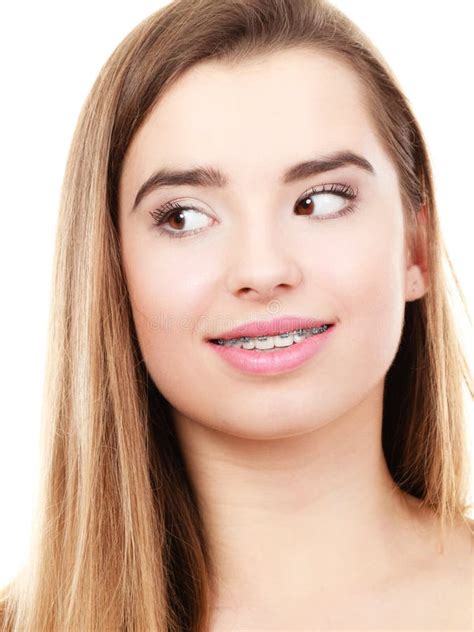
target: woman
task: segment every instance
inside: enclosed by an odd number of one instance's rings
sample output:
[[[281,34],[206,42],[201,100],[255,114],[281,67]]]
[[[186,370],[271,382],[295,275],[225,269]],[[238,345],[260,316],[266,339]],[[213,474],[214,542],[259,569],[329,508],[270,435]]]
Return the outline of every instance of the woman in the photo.
[[[431,629],[467,629],[471,626],[472,523],[468,518],[468,458],[462,402],[463,378],[472,393],[472,378],[457,338],[442,268],[443,250],[428,155],[421,131],[392,73],[368,39],[341,13],[320,0],[177,0],[148,18],[128,35],[104,66],[83,109],[71,147],[64,183],[57,242],[44,427],[44,478],[33,560],[3,593],[3,630],[101,631]]]

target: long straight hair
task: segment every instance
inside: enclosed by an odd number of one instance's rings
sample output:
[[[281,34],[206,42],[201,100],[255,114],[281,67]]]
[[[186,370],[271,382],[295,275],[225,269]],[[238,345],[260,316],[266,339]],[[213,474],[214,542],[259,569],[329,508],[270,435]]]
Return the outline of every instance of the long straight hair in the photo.
[[[383,422],[383,449],[393,480],[404,490],[435,510],[443,529],[461,518],[473,529],[468,517],[469,469],[463,382],[473,398],[472,378],[456,329],[444,265],[446,261],[467,313],[467,306],[440,233],[430,161],[424,138],[408,102],[385,60],[371,42],[345,15],[324,0],[175,0],[140,23],[118,46],[102,68],[81,111],[69,153],[63,181],[53,271],[47,364],[42,413],[41,484],[29,561],[2,592],[2,630],[16,632],[101,632],[105,630],[175,632],[207,630],[212,604],[214,571],[197,499],[172,424],[169,404],[153,385],[140,352],[121,261],[117,211],[117,193],[123,160],[132,138],[162,94],[187,69],[203,60],[219,60],[230,67],[251,58],[299,46],[333,56],[357,73],[364,90],[364,101],[380,139],[398,171],[408,247],[415,248],[421,208],[425,208],[429,289],[421,299],[407,303],[400,347],[385,379]]]

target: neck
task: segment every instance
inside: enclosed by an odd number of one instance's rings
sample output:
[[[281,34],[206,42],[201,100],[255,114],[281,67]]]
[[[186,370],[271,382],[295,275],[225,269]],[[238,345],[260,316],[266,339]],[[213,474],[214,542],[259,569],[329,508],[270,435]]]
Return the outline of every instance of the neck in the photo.
[[[307,433],[275,439],[252,440],[217,431],[175,413],[175,425],[202,511],[216,572],[216,588],[218,608],[256,607],[276,607],[280,604],[305,602],[320,591],[339,592],[371,583],[389,571],[393,572],[400,562],[400,538],[410,514],[409,498],[393,482],[384,458],[381,439],[383,388],[381,383],[354,410]]]

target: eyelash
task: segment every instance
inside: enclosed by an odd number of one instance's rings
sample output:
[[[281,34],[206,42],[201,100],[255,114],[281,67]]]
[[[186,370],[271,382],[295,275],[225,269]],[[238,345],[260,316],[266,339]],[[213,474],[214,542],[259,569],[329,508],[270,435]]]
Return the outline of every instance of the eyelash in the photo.
[[[181,232],[171,232],[161,227],[175,212],[186,210],[193,210],[203,214],[205,213],[191,204],[182,205],[180,202],[170,202],[159,208],[150,212],[154,225],[158,228],[158,232],[167,236],[172,239],[178,238],[187,237],[200,232],[202,228],[191,231]],[[295,205],[303,201],[307,198],[319,193],[335,193],[345,199],[352,200],[356,199],[358,192],[357,188],[355,191],[349,185],[337,184],[331,184],[314,187],[302,195],[297,201]],[[342,216],[353,212],[357,208],[353,205],[345,208],[335,213],[322,217],[302,216],[312,220],[324,220]]]

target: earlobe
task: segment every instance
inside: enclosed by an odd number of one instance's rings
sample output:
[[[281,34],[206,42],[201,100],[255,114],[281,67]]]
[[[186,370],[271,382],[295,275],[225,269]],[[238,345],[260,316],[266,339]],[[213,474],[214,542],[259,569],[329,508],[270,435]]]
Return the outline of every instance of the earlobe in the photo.
[[[416,235],[414,247],[414,251],[408,263],[406,281],[406,301],[412,301],[422,297],[428,289],[429,285],[429,276],[427,250],[428,244],[427,240],[428,220],[426,202],[420,208],[417,214],[417,220]]]
[[[422,297],[426,293],[427,288],[423,274],[419,266],[414,263],[407,271],[407,279],[405,295],[406,301],[413,301]]]

